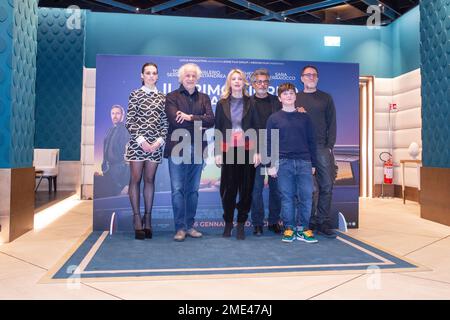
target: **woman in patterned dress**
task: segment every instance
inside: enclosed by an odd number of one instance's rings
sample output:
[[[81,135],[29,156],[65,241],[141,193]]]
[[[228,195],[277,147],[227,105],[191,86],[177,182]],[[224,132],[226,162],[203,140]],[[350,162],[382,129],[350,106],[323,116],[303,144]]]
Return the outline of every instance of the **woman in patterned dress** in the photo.
[[[141,73],[142,87],[131,92],[129,99],[126,121],[126,126],[131,136],[130,140],[127,147],[125,158],[130,164],[130,171],[129,196],[133,212],[133,222],[136,239],[152,238],[151,213],[154,195],[154,180],[158,165],[161,161],[163,149],[168,129],[168,123],[165,111],[165,96],[156,89],[156,83],[158,79],[158,72],[157,65],[153,63],[147,63],[143,65]],[[144,215],[142,220],[140,213],[140,184],[143,176],[144,180],[144,188],[143,192],[145,209]]]

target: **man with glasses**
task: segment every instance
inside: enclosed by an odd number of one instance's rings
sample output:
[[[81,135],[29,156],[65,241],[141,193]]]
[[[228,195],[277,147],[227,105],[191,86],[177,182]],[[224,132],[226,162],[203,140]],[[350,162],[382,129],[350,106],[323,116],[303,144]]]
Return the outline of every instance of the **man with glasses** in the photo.
[[[317,147],[317,165],[316,167],[314,199],[310,225],[310,229],[314,230],[318,233],[330,238],[336,238],[336,233],[331,229],[330,220],[330,214],[333,186],[336,174],[336,168],[333,150],[336,140],[336,112],[333,100],[329,94],[317,89],[318,78],[318,69],[314,66],[309,65],[304,67],[301,73],[301,80],[305,86],[303,92],[297,93],[296,106],[300,112],[307,112],[311,118],[315,128]]]
[[[281,106],[278,97],[268,93],[270,76],[267,69],[257,69],[252,74],[250,80],[255,93],[250,99],[250,104],[253,105],[258,115],[260,122],[262,128],[266,128],[267,121],[270,115],[280,110]],[[263,200],[263,195],[264,182],[266,174],[266,167],[260,164],[257,168],[252,196],[251,215],[252,223],[254,227],[254,235],[261,236],[263,232],[264,219],[265,215]],[[268,228],[271,231],[278,234],[281,233],[280,223],[279,225],[281,205],[277,182],[277,178],[268,176],[269,192],[269,205]],[[266,141],[265,137],[262,141]]]

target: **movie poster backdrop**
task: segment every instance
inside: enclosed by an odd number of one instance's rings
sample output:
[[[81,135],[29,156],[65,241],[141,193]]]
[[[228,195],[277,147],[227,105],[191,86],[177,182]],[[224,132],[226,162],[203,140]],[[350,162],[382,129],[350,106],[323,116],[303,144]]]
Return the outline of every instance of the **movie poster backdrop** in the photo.
[[[284,82],[293,82],[299,91],[304,88],[300,80],[300,72],[305,65],[315,65],[319,71],[319,89],[332,95],[335,104],[337,124],[337,139],[334,151],[338,172],[333,192],[332,209],[332,223],[335,228],[338,223],[338,211],[345,216],[349,228],[358,228],[359,168],[359,147],[360,143],[359,112],[359,65],[351,63],[336,63],[305,61],[289,61],[187,57],[98,55],[96,67],[95,132],[94,207],[93,224],[95,230],[108,230],[112,227],[118,231],[132,231],[132,212],[128,196],[129,165],[125,161],[118,166],[112,166],[104,161],[104,149],[115,150],[119,153],[124,152],[123,142],[111,142],[125,139],[117,137],[118,133],[111,134],[112,125],[111,110],[112,105],[120,105],[126,112],[128,105],[128,98],[131,91],[141,87],[141,66],[147,62],[157,63],[159,72],[158,90],[166,94],[178,88],[178,68],[185,63],[196,63],[203,70],[198,85],[198,90],[210,96],[214,113],[227,75],[232,68],[239,68],[246,73],[248,80],[255,69],[262,68],[268,69],[271,75],[269,93],[276,94],[277,87]],[[214,165],[212,136],[213,130],[208,130],[210,156],[207,160],[201,178],[198,207],[195,227],[202,229],[209,228],[221,228],[223,225],[221,200],[219,195],[220,169]],[[156,187],[152,217],[153,230],[173,230],[173,219],[170,182],[167,158],[159,166],[155,180]],[[264,193],[265,209],[268,210],[268,188],[266,179]],[[105,148],[107,143],[114,143],[118,148]],[[144,202],[141,198],[141,213],[142,215]],[[253,88],[249,87],[249,93],[254,94]],[[246,225],[252,226],[249,220]]]

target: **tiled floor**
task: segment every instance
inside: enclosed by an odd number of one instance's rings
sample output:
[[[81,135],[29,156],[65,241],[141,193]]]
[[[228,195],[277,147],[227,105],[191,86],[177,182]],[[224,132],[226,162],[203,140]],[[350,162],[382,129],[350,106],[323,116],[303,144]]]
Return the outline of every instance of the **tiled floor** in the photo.
[[[349,234],[371,243],[391,252],[410,259],[430,269],[424,272],[390,273],[378,273],[374,271],[356,271],[352,274],[226,279],[112,282],[94,282],[84,283],[72,278],[68,283],[49,284],[40,284],[39,281],[77,241],[92,225],[92,201],[82,201],[65,215],[42,230],[29,232],[12,243],[0,245],[0,299],[450,299],[450,227],[431,222],[420,218],[420,208],[416,203],[408,202],[403,206],[401,199],[361,199],[360,204],[360,230],[350,230]]]

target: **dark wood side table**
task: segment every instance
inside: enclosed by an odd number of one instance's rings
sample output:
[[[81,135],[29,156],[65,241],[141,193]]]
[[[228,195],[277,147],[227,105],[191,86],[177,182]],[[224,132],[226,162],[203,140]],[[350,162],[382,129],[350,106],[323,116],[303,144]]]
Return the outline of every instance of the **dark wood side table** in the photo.
[[[418,189],[420,192],[420,168],[422,164],[422,162],[421,160],[411,159],[403,159],[405,160],[400,160],[402,175],[402,192],[403,202],[405,205],[405,163],[411,163],[416,164],[418,181]]]

